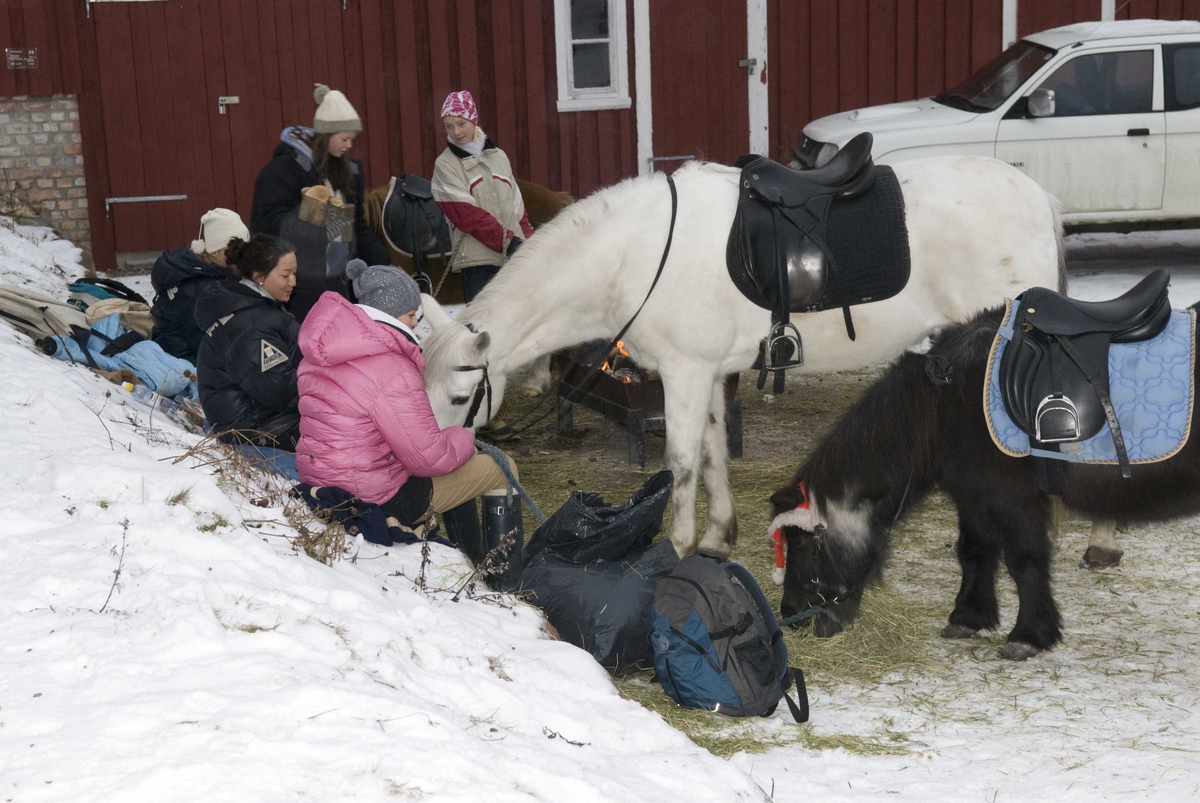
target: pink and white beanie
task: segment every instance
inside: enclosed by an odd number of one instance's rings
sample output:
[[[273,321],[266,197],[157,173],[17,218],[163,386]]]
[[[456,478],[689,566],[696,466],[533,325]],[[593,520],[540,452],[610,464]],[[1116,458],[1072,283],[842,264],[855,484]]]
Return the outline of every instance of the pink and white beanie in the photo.
[[[442,107],[441,117],[453,116],[465,119],[478,126],[479,118],[477,107],[469,90],[461,90],[448,95]]]

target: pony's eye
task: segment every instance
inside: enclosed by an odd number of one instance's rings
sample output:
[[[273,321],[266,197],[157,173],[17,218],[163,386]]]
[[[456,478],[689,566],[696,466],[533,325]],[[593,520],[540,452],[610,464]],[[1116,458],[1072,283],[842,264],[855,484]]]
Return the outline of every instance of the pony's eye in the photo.
[[[470,397],[453,397],[451,400],[451,404],[455,406],[460,406],[465,404],[469,401]]]

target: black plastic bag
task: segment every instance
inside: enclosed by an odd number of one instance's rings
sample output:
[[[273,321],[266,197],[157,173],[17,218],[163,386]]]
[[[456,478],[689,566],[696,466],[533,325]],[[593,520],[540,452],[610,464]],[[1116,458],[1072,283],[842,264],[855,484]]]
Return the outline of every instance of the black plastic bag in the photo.
[[[669,539],[650,546],[658,533],[673,484],[671,472],[662,471],[652,477],[621,507],[608,506],[599,494],[577,492],[537,530],[528,545],[526,566],[520,579],[563,639],[590,652],[601,665],[614,672],[626,672],[652,665],[654,655],[649,640],[649,619],[657,581],[673,570],[679,559]]]

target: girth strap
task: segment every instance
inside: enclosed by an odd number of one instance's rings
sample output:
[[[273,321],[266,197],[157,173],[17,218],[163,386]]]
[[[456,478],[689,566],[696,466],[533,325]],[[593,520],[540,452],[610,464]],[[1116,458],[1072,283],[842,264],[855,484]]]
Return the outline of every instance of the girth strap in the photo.
[[[1078,351],[1068,338],[1061,335],[1054,335],[1055,339],[1063,350],[1081,370],[1097,394],[1111,431],[1122,477],[1127,479],[1131,477],[1129,461],[1120,426],[1110,399],[1107,386],[1099,374]]]

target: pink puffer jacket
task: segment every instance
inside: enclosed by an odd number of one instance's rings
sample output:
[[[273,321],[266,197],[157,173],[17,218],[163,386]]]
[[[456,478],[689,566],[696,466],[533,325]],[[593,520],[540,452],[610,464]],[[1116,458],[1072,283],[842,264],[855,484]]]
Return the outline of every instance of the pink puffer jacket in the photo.
[[[365,312],[335,293],[325,292],[307,315],[298,335],[303,358],[297,373],[301,433],[296,450],[299,479],[313,485],[339,487],[375,504],[387,501],[411,476],[432,477],[448,474],[465,464],[475,453],[473,434],[463,427],[438,428],[423,382],[424,360],[419,348],[399,330],[370,318]]]

